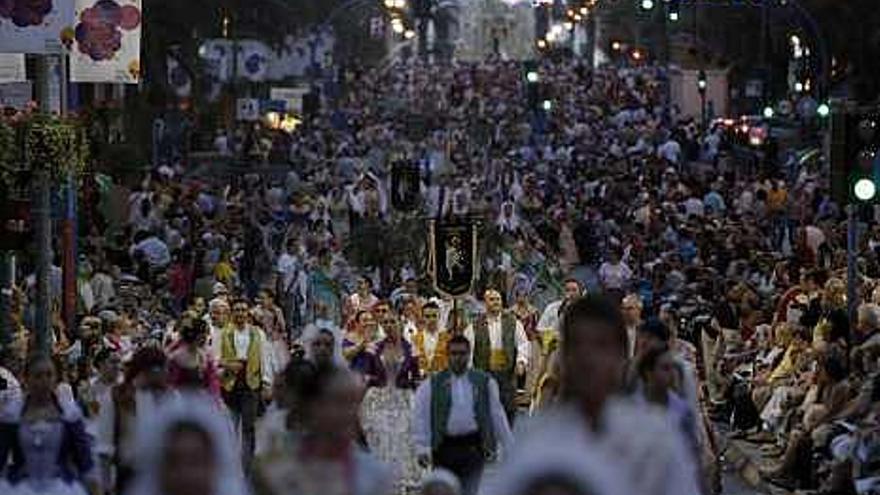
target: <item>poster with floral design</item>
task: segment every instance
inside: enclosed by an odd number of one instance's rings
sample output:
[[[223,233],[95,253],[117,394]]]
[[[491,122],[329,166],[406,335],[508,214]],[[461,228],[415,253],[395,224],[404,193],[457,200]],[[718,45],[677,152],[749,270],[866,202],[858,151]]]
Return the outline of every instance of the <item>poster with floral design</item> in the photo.
[[[108,83],[120,83],[137,84],[140,77],[140,52],[142,17],[142,0],[75,0],[76,5],[73,32],[74,43],[70,53],[70,77],[73,82]]]
[[[72,42],[72,31],[74,0],[0,0],[0,53],[59,54],[63,48]]]

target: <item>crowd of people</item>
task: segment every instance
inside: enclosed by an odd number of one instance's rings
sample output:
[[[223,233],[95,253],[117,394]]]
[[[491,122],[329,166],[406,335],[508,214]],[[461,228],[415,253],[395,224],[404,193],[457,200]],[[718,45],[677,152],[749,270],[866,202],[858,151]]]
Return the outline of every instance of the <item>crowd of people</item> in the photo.
[[[845,233],[821,171],[744,167],[731,151],[723,125],[704,129],[666,102],[663,70],[652,66],[587,68],[575,61],[542,61],[535,70],[551,109],[530,104],[523,64],[493,59],[480,63],[434,65],[411,61],[384,70],[347,72],[345,91],[284,141],[288,164],[282,174],[247,171],[231,175],[163,166],[135,185],[107,176],[84,178],[76,328],[55,314],[49,354],[34,349],[35,276],[15,287],[14,334],[0,361],[0,493],[24,494],[238,495],[243,493],[585,495],[628,493],[676,495],[719,493],[717,421],[734,425],[734,433],[780,459],[762,473],[769,482],[842,494],[876,474],[876,385],[880,299],[868,278],[879,273],[876,232],[868,229],[860,254],[863,304],[851,329],[843,289]],[[453,300],[435,291],[426,266],[424,217],[481,219],[478,276],[471,295]],[[418,204],[401,206],[393,190],[395,166],[402,162],[418,170]],[[61,300],[60,268],[52,268],[52,298]]]

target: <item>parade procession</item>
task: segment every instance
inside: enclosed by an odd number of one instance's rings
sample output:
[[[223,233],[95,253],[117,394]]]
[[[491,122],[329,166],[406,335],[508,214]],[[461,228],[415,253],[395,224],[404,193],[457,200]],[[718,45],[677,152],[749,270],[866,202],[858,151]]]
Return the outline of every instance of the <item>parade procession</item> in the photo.
[[[322,0],[0,0],[0,495],[880,495],[880,70],[880,9],[869,0]]]

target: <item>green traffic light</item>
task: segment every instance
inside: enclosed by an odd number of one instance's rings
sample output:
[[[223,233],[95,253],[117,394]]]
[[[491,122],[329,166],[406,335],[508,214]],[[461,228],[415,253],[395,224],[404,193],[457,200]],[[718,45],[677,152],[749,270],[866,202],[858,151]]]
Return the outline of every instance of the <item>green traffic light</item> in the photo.
[[[817,111],[818,116],[822,118],[826,118],[830,115],[831,111],[830,107],[827,103],[823,103],[818,106],[816,111]]]
[[[853,193],[856,199],[863,202],[871,201],[875,198],[877,191],[876,185],[873,180],[866,178],[861,178],[856,181],[853,186]]]

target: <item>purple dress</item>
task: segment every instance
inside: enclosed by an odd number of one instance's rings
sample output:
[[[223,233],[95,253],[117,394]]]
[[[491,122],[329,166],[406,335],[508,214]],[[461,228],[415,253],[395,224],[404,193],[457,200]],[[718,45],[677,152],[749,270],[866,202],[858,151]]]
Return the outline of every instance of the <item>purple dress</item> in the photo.
[[[388,385],[391,377],[393,378],[395,387],[403,389],[415,389],[418,384],[419,373],[418,362],[413,355],[411,344],[407,340],[402,340],[402,355],[398,360],[393,360],[386,356],[385,350],[392,343],[388,338],[376,344],[374,352],[366,352],[358,355],[358,371],[364,374],[367,378],[367,387],[384,387]]]
[[[91,449],[91,439],[86,431],[81,412],[75,403],[58,403],[61,414],[57,419],[31,421],[22,421],[26,401],[0,422],[0,465],[5,465],[10,456],[12,461],[4,473],[5,485],[0,484],[0,493],[11,495],[82,495],[86,493],[82,483],[85,479],[94,479],[96,472]]]

